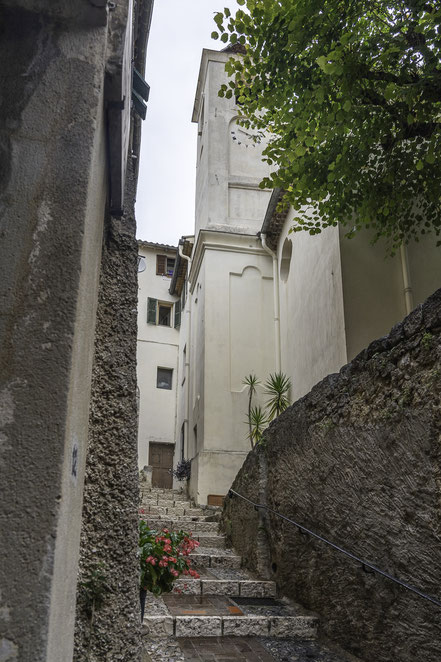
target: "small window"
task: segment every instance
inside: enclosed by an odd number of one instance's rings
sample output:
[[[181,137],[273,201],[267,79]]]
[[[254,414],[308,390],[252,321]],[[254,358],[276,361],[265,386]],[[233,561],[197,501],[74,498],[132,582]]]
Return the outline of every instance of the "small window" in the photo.
[[[147,306],[147,323],[150,324],[170,327],[172,324],[172,319],[173,303],[161,302],[154,298],[148,297]],[[175,325],[177,328],[176,319],[176,309],[175,312]],[[180,310],[179,312],[179,324],[180,322]]]
[[[162,368],[158,367],[157,370],[157,385],[156,383],[157,388],[171,390],[172,388],[172,380],[173,370],[168,368]]]
[[[156,274],[159,275],[166,276],[172,278],[175,264],[175,259],[168,257],[164,255],[156,255]]]
[[[171,306],[160,304],[158,306],[158,325],[165,326],[171,326]]]

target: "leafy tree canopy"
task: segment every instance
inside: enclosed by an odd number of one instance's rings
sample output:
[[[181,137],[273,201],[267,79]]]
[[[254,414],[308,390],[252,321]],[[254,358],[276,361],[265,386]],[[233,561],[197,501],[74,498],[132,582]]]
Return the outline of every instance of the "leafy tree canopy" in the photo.
[[[275,166],[275,172],[261,183],[262,187],[283,187],[298,216],[294,231],[305,229],[314,234],[341,221],[348,226],[348,236],[364,226],[373,229],[375,239],[386,237],[392,252],[401,244],[430,231],[440,234],[441,224],[441,8],[439,0],[249,0],[238,0],[238,5],[247,5],[233,16],[228,9],[215,15],[217,30],[211,34],[225,43],[244,44],[244,55],[226,63],[231,80],[219,92],[220,96],[237,96],[243,124],[273,136],[263,152],[267,161]]]

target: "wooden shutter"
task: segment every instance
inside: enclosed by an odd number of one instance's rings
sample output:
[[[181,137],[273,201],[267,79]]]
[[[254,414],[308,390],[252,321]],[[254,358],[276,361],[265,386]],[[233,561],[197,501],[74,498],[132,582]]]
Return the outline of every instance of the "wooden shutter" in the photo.
[[[157,303],[157,299],[149,297],[147,303],[147,323],[156,325]]]
[[[175,328],[179,328],[181,323],[181,301],[179,300],[175,302],[174,307],[175,311],[174,320],[174,326]]]
[[[165,275],[166,273],[166,256],[164,255],[157,255],[156,258],[156,274],[159,275]]]

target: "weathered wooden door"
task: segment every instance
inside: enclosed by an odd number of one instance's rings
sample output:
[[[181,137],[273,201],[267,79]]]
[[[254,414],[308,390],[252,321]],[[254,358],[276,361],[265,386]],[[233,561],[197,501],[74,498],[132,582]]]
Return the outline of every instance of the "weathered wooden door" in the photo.
[[[153,467],[152,476],[152,487],[165,488],[172,489],[173,479],[171,472],[173,466],[174,444],[160,443],[150,442],[149,447],[149,465]]]

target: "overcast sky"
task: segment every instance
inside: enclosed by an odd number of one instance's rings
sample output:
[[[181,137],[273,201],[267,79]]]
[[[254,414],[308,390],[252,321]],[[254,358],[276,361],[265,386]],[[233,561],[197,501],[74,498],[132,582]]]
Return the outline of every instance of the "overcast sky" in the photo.
[[[216,28],[213,18],[215,12],[222,11],[225,6],[234,11],[238,8],[234,0],[155,0],[147,54],[146,79],[151,88],[146,119],[143,123],[140,166],[136,210],[138,238],[155,242],[176,245],[181,235],[194,233],[194,204],[197,125],[192,123],[191,119],[202,49],[207,48],[220,49],[224,47],[223,43],[210,39],[211,32]]]

